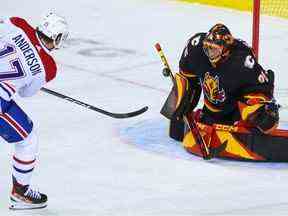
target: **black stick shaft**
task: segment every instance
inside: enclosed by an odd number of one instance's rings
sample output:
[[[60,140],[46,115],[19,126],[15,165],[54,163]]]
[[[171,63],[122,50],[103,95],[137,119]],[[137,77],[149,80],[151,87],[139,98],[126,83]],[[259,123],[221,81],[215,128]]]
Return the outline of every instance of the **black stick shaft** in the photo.
[[[100,113],[114,118],[128,118],[136,116],[141,114],[148,110],[148,107],[146,106],[138,110],[132,112],[124,113],[112,113],[94,106],[78,100],[60,93],[43,87],[44,88],[41,88],[42,91],[55,96],[57,97],[68,101],[84,107],[86,108]]]

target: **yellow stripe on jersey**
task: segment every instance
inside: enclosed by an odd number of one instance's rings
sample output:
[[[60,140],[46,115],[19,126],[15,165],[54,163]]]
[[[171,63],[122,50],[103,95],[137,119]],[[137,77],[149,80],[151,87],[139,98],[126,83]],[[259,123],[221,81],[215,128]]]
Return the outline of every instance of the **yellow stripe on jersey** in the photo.
[[[179,71],[181,72],[179,73],[186,77],[198,77],[190,72]]]
[[[270,101],[268,97],[262,94],[256,94],[258,95],[254,94],[255,95],[251,94],[250,95],[246,95],[245,94],[244,99],[246,99],[248,104],[249,104],[249,101],[258,101],[258,103],[261,102],[261,103],[265,102],[269,102]]]

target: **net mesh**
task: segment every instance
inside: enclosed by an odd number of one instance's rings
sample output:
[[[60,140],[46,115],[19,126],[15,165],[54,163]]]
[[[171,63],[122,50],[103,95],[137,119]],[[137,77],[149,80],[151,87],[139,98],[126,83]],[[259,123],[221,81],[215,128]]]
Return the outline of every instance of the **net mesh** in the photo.
[[[221,7],[233,8],[238,10],[247,11],[252,11],[253,5],[254,0],[181,0],[181,1],[193,3],[197,3],[216,6]],[[262,14],[278,17],[287,18],[288,20],[288,0],[261,0],[261,14],[264,15]]]
[[[286,18],[288,18],[288,0],[261,0],[261,14],[262,14],[279,17]]]

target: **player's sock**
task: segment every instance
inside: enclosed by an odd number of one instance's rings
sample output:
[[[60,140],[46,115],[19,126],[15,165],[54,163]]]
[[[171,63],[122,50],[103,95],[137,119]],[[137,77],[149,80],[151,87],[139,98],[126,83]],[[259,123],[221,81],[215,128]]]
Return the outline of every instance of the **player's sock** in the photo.
[[[19,184],[26,185],[30,184],[30,180],[32,176],[32,173],[34,169],[36,161],[35,157],[29,157],[29,159],[26,157],[24,160],[22,156],[20,160],[19,157],[19,156],[14,155],[12,161],[13,168],[12,173],[13,177],[16,179]]]

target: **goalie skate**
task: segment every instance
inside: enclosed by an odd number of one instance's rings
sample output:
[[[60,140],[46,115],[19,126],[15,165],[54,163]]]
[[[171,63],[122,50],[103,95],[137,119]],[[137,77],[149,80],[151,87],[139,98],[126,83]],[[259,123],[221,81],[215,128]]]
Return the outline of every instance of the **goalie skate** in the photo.
[[[11,204],[9,208],[12,210],[36,209],[45,208],[47,205],[47,196],[29,187],[29,185],[23,186],[14,185],[13,188],[10,198]]]

